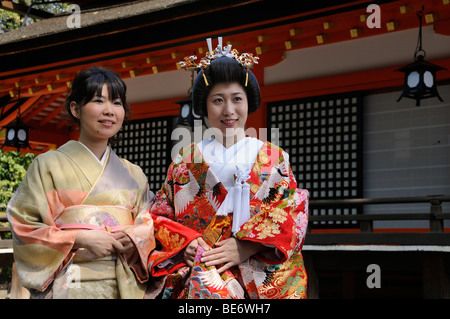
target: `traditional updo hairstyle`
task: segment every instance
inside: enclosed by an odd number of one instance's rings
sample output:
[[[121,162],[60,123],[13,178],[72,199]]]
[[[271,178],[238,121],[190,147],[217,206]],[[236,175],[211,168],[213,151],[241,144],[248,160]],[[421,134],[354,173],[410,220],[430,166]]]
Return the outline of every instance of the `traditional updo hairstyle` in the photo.
[[[131,109],[126,100],[126,93],[127,89],[126,85],[120,77],[114,71],[104,68],[96,67],[92,67],[81,71],[74,77],[69,93],[70,93],[65,103],[66,109],[72,119],[79,124],[81,122],[72,113],[70,106],[71,102],[76,102],[78,112],[80,112],[82,107],[92,100],[94,96],[101,96],[103,85],[106,84],[108,88],[109,99],[113,100],[117,98],[121,99],[125,114],[124,121],[130,117]],[[110,145],[115,146],[120,140],[120,131],[114,136],[108,139]]]
[[[206,99],[211,89],[218,83],[229,83],[236,82],[243,86],[246,93],[248,102],[248,115],[259,108],[261,102],[259,85],[256,78],[252,72],[243,66],[235,59],[224,56],[212,61],[208,67],[203,70],[203,71],[208,83],[206,83],[201,70],[199,72],[194,82],[192,90],[192,96],[194,112],[199,115],[203,116],[207,116]],[[248,72],[247,86],[245,85],[246,81],[247,73]]]

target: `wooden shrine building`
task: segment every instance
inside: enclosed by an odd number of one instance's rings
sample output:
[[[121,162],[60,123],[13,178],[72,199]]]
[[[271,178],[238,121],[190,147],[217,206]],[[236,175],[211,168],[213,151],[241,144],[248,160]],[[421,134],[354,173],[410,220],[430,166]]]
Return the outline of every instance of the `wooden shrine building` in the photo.
[[[124,141],[115,149],[118,154],[141,166],[148,176],[151,189],[156,192],[162,183],[176,139],[172,133],[179,123],[180,106],[187,97],[192,75],[178,67],[177,62],[187,55],[197,54],[201,58],[207,50],[206,38],[212,38],[215,46],[219,37],[241,52],[252,52],[261,58],[253,70],[260,83],[263,104],[258,111],[250,115],[247,123],[261,139],[275,139],[290,155],[290,161],[300,187],[310,191],[310,230],[305,241],[304,252],[309,279],[309,296],[316,298],[450,298],[450,88],[450,0],[395,0],[373,1],[351,0],[290,1],[286,0],[238,0],[216,1],[194,0],[100,1],[71,1],[73,12],[47,16],[32,24],[0,35],[0,144],[5,138],[5,127],[19,118],[30,127],[29,136],[30,149],[20,150],[37,154],[55,149],[67,141],[78,137],[77,126],[68,120],[64,104],[70,82],[79,70],[95,65],[112,69],[121,75],[128,87],[127,98],[133,110],[132,117],[124,128]],[[403,90],[404,74],[397,70],[413,61],[419,32],[418,11],[423,10],[422,39],[427,61],[445,68],[436,73],[436,83],[442,102],[436,97],[422,100],[420,106],[406,96],[397,102]],[[380,286],[370,284],[374,269],[379,269]],[[12,1],[0,1],[0,7],[19,10]]]

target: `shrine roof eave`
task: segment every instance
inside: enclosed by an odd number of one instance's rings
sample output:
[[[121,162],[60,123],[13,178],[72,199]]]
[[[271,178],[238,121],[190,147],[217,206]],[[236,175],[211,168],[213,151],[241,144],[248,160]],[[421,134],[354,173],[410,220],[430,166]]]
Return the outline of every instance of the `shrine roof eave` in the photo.
[[[296,12],[315,12],[329,8],[337,9],[331,5],[333,0],[307,3],[284,0],[238,0],[216,1],[192,0],[154,0],[152,1],[136,1],[99,10],[91,9],[84,11],[81,7],[81,28],[68,28],[66,24],[69,14],[58,16],[43,20],[15,31],[4,34],[0,37],[0,58],[2,62],[0,69],[0,79],[11,72],[62,61],[67,61],[150,45],[155,45],[194,37],[217,36],[224,29],[237,28],[241,25],[247,25],[262,23],[291,15]],[[340,1],[342,7],[358,6],[362,8],[367,5],[367,1],[355,0]]]
[[[131,1],[114,5],[90,8],[80,7],[80,27],[85,28],[91,28],[89,32],[99,34],[103,31],[99,29],[92,29],[92,27],[97,27],[114,22],[119,29],[123,21],[130,18],[135,19],[141,16],[152,13],[157,14],[165,11],[172,10],[177,7],[200,1],[198,0],[162,0],[144,1]],[[75,11],[57,14],[49,18],[40,20],[31,24],[9,32],[4,33],[0,38],[0,45],[23,43],[34,39],[47,37],[51,35],[60,34],[69,35],[74,38],[78,38],[81,34],[73,31],[77,31],[75,26],[71,27],[67,22],[70,24],[71,19],[74,15]]]

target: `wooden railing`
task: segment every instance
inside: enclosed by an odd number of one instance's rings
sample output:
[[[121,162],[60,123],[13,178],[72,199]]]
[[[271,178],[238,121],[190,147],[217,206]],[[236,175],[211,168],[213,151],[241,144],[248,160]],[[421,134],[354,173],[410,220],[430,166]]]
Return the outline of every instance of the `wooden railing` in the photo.
[[[8,222],[7,221],[7,219],[6,214],[2,213],[0,213],[0,223]],[[1,226],[0,224],[0,233],[5,232],[9,232],[10,230],[9,226],[7,227]]]
[[[313,222],[346,221],[350,222],[355,221],[359,222],[359,232],[341,232],[315,233],[310,231],[306,236],[305,245],[324,245],[347,244],[378,244],[401,245],[431,245],[450,246],[450,233],[444,231],[444,220],[450,219],[450,213],[443,213],[442,208],[442,202],[450,202],[450,196],[426,196],[420,197],[381,198],[373,199],[364,198],[354,199],[328,200],[310,200],[310,212],[313,208],[342,207],[358,207],[366,205],[400,204],[423,203],[430,203],[430,210],[426,213],[413,213],[409,214],[405,213],[341,215],[309,215],[310,226]],[[373,221],[416,220],[429,220],[429,228],[428,232],[373,232]]]
[[[305,245],[324,245],[347,244],[377,244],[400,245],[431,245],[450,246],[450,232],[444,232],[444,220],[450,219],[450,213],[443,213],[441,204],[444,202],[450,202],[450,196],[426,196],[422,197],[390,198],[369,199],[367,198],[333,200],[310,200],[310,212],[314,208],[341,207],[355,207],[367,205],[430,203],[430,210],[426,213],[398,214],[400,213],[386,214],[367,214],[345,215],[309,215],[310,226],[315,221],[319,222],[338,221],[358,221],[360,227],[359,232],[340,232],[316,233],[309,231],[305,240]],[[373,232],[373,222],[382,220],[386,221],[401,220],[429,220],[429,232]],[[12,263],[12,240],[4,239],[0,241],[0,250],[6,253],[0,253],[0,265]],[[0,222],[8,221],[5,215],[0,215]],[[2,227],[0,232],[10,231],[9,227]]]
[[[1,239],[0,237],[0,266],[11,266],[13,261],[12,246],[12,240],[10,239]],[[10,232],[10,227],[8,226],[9,227],[0,226],[0,233]],[[0,223],[7,222],[7,220],[6,215],[2,214],[0,214]]]

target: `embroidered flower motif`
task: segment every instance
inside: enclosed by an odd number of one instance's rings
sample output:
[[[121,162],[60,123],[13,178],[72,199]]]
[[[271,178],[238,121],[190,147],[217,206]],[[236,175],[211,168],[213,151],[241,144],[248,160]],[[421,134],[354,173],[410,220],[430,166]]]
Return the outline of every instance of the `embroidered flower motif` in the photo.
[[[269,157],[264,153],[262,154],[260,154],[259,158],[260,164],[267,164],[269,161]]]
[[[113,227],[119,225],[119,223],[115,217],[107,212],[103,211],[97,211],[99,212],[95,212],[88,215],[83,219],[82,220],[78,220],[78,223],[87,224],[89,224],[101,226]]]
[[[297,192],[294,193],[294,197],[295,203],[297,206],[301,205],[301,203],[306,201],[308,199],[309,195],[308,191],[304,189],[297,189]]]
[[[254,228],[260,233],[256,234],[258,239],[263,239],[269,237],[276,237],[274,236],[280,234],[280,229],[279,225],[276,224],[269,220],[268,219],[265,223],[261,223]]]
[[[150,214],[165,216],[169,218],[173,218],[175,217],[173,208],[170,204],[169,200],[170,200],[166,194],[162,192],[157,192],[155,196],[155,204],[151,207]]]
[[[189,179],[189,169],[188,169],[186,164],[185,163],[181,163],[181,164],[175,166],[173,172],[175,179],[176,180],[182,182],[187,182]]]
[[[308,216],[307,214],[303,212],[299,212],[297,219],[293,220],[295,221],[295,233],[297,234],[298,240],[295,250],[296,250],[301,246],[306,233],[308,221]]]
[[[161,226],[158,230],[158,235],[159,239],[169,247],[170,247],[170,250],[175,251],[177,251],[183,246],[185,239],[178,234],[170,235],[170,231],[165,227]]]
[[[270,211],[269,212],[269,216],[272,217],[272,220],[277,223],[281,224],[285,222],[287,219],[287,212],[280,208],[275,207]]]

